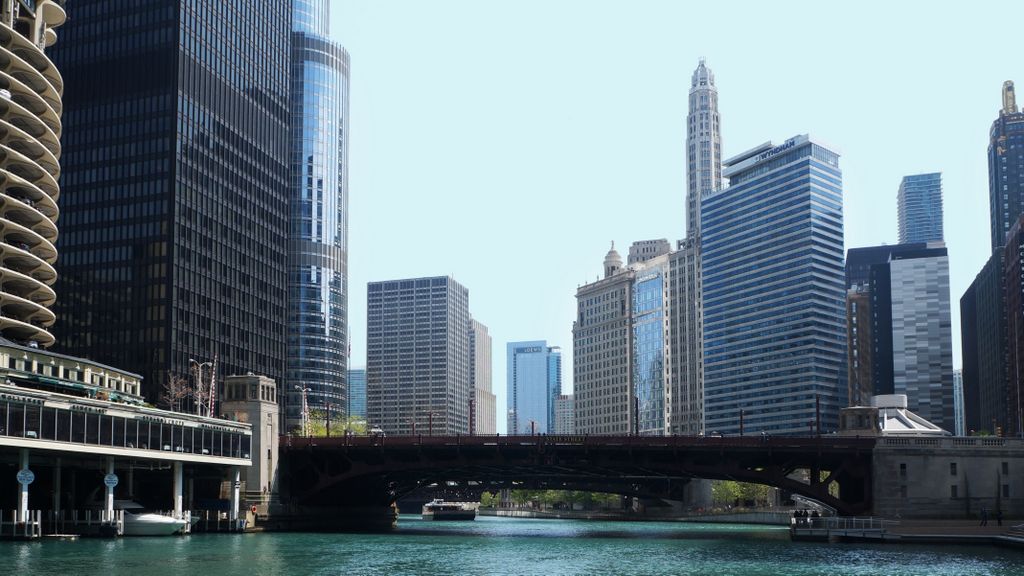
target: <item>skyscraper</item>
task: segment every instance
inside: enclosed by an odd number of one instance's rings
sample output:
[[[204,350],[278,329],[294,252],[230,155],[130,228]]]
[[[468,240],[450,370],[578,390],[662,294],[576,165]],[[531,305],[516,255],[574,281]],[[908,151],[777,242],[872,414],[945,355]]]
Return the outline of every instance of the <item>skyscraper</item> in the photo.
[[[953,376],[954,413],[955,427],[954,435],[958,436],[965,436],[966,432],[964,416],[963,393],[963,379],[961,370],[955,370]]]
[[[471,383],[469,291],[449,276],[369,282],[367,298],[367,417],[369,424],[381,427],[387,434],[467,434],[469,430],[470,400],[474,397]]]
[[[718,106],[718,95],[713,73],[706,65],[704,59],[700,59],[698,66],[692,75],[689,97],[689,111],[687,121],[687,158],[688,174],[687,197],[687,236],[692,239],[701,236],[701,203],[703,198],[720,188],[722,180],[721,163],[721,143]]]
[[[167,374],[189,376],[191,367],[216,360],[218,375],[260,373],[281,382],[284,372],[286,308],[286,271],[291,3],[260,0],[204,3],[175,0],[78,0],[68,4],[69,19],[53,57],[63,70],[66,102],[63,145],[61,247],[57,334],[61,351],[125,368],[146,377],[148,399],[153,402]]]
[[[904,244],[937,241],[943,241],[943,210],[941,172],[907,176],[902,179],[898,193],[898,213],[899,243]]]
[[[989,184],[991,243],[993,250],[1005,245],[1005,239],[1007,234],[1019,215],[1024,212],[1024,113],[1019,112],[1016,104],[1013,81],[1006,81],[1003,86],[1002,106],[996,119],[991,126],[988,152],[989,168]]]
[[[572,394],[566,395],[563,394],[558,397],[555,404],[555,419],[554,434],[567,435],[575,434],[574,407],[574,398]]]
[[[1007,404],[1008,333],[1004,289],[1004,251],[1000,249],[994,252],[960,300],[963,379],[964,415],[966,432],[985,430],[993,434],[998,429],[1005,429],[1008,415]]]
[[[347,410],[349,418],[366,418],[366,370],[361,368],[359,369],[350,369],[348,375],[347,398]]]
[[[555,402],[561,394],[561,350],[557,347],[548,347],[546,341],[507,342],[507,406],[508,410],[507,429],[508,434],[554,433],[555,424]]]
[[[742,417],[746,432],[764,431],[775,434],[802,434],[814,429],[819,402],[822,431],[835,430],[846,383],[842,195],[839,155],[804,134],[773,147],[769,142],[728,160],[723,175],[730,179],[730,186],[702,199],[702,243],[705,428],[725,433],[738,434]]]
[[[56,318],[50,308],[57,298],[52,286],[58,278],[55,270],[58,208],[56,203],[60,193],[57,179],[61,172],[60,147],[63,79],[44,51],[56,41],[55,29],[65,22],[65,13],[61,3],[45,0],[28,5],[10,0],[3,0],[0,6],[1,32],[0,53],[5,63],[1,75],[4,94],[0,101],[0,117],[3,121],[0,142],[3,146],[0,193],[2,209],[0,253],[3,260],[2,287],[3,313],[0,317],[0,335],[11,341],[36,347],[50,347],[55,341],[50,329]]]
[[[944,243],[934,242],[850,249],[846,259],[848,289],[868,298],[867,311],[849,318],[849,334],[851,391],[855,385],[862,387],[861,406],[873,395],[890,394],[906,394],[910,410],[952,433],[955,429],[952,375],[952,345],[948,256]],[[856,304],[848,296],[848,307]]]
[[[348,164],[349,56],[342,47],[328,38],[329,5],[327,0],[292,0],[291,69],[291,148],[288,203],[289,215],[287,266],[288,298],[285,430],[301,423],[301,388],[306,390],[309,407],[344,415],[347,404],[348,336],[347,238],[348,234]]]
[[[1006,245],[1004,251],[1003,290],[1006,314],[1006,339],[1007,359],[1006,376],[1007,380],[1005,400],[1007,414],[1005,424],[1002,429],[1007,436],[1024,437],[1024,398],[1021,391],[1024,386],[1024,213],[1017,217],[1006,238]]]
[[[474,426],[472,432],[478,435],[491,435],[496,433],[496,398],[492,390],[492,340],[487,327],[473,318],[470,325],[470,358],[472,362],[472,366],[470,374],[472,387],[474,392]]]

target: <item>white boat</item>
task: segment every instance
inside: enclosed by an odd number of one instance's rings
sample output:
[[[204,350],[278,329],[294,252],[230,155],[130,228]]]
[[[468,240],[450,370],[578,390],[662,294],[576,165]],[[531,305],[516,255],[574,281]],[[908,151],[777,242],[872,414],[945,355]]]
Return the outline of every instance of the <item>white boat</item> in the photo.
[[[424,505],[422,511],[422,518],[426,520],[474,520],[476,516],[476,508],[471,505],[466,503],[450,502],[446,502],[442,499],[436,499]]]
[[[131,501],[115,501],[115,509],[123,511],[124,526],[123,531],[123,536],[168,536],[183,533],[190,519],[180,519],[154,512],[148,511],[138,504]]]

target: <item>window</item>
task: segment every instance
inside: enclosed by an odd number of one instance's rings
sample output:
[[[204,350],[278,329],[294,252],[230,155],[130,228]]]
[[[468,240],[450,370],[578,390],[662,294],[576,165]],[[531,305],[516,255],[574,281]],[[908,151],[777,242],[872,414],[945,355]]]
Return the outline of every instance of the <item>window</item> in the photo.
[[[952,476],[956,476],[957,474],[957,464],[955,463],[950,463],[949,468],[950,466],[950,475]]]
[[[899,468],[899,474],[901,478],[906,478],[907,474],[907,467],[906,463],[900,463]]]
[[[950,488],[950,498],[953,499],[957,499],[958,497],[958,486],[956,485],[951,485]]]
[[[1005,498],[1009,498],[1010,496],[1010,488],[1009,484],[1003,484],[1002,487],[1002,497]]]
[[[1009,473],[1008,462],[1002,462],[1001,464],[1002,474],[1004,475],[1008,475]]]

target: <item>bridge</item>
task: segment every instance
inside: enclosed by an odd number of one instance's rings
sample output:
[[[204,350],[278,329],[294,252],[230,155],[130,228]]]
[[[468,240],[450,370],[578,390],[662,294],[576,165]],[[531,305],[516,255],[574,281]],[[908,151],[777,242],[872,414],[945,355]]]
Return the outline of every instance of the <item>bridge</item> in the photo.
[[[840,515],[866,514],[872,510],[872,456],[877,439],[839,436],[805,437],[560,436],[534,435],[530,436],[352,436],[329,438],[281,437],[279,491],[283,504],[296,509],[363,509],[388,507],[401,497],[429,484],[476,482],[488,489],[515,488],[599,491],[632,496],[680,499],[688,482],[693,478],[733,480],[770,485],[817,500],[836,509]]]

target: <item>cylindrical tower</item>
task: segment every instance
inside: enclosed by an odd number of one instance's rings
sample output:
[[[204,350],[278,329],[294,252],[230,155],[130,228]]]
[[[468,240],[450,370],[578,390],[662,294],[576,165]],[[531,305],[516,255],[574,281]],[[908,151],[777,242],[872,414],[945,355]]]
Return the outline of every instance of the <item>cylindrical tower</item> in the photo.
[[[63,82],[59,73],[44,51],[57,40],[54,29],[64,23],[66,17],[61,1],[37,0],[33,13],[29,4],[15,0],[0,0],[0,335],[10,340],[34,346],[48,347],[55,342],[49,328],[56,318],[50,308],[57,298],[52,286],[57,278],[55,270],[59,187],[58,186]]]

